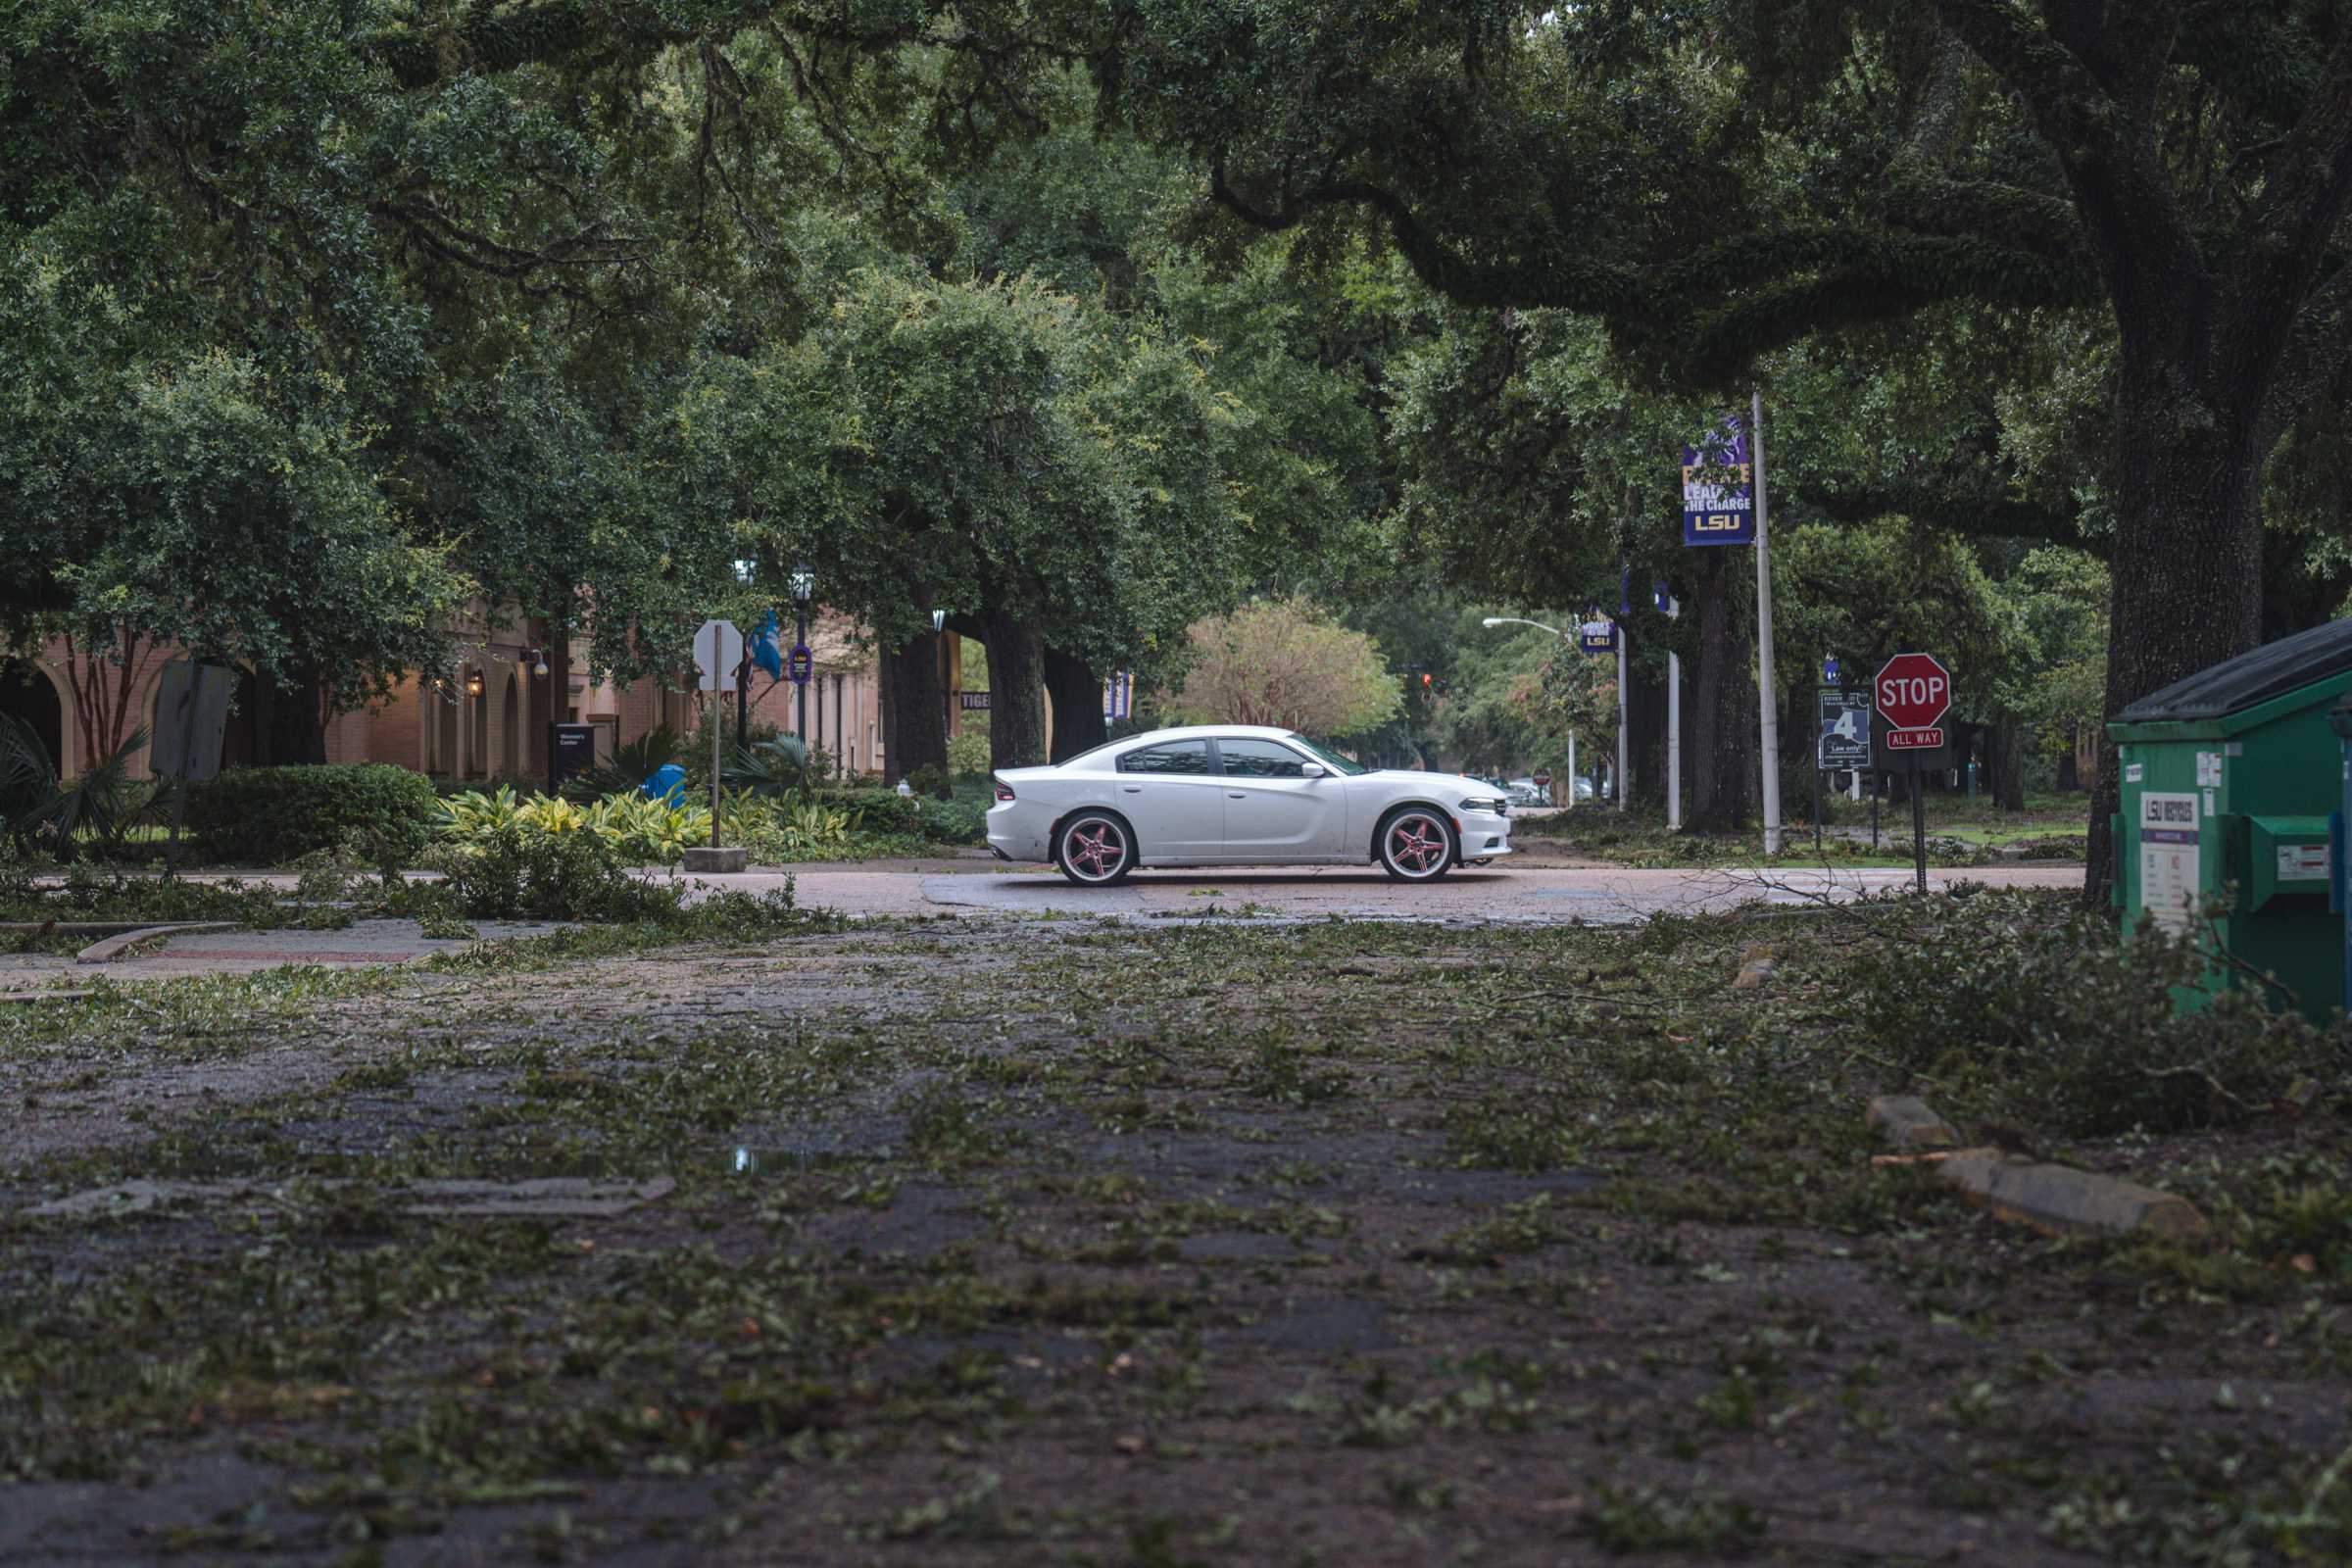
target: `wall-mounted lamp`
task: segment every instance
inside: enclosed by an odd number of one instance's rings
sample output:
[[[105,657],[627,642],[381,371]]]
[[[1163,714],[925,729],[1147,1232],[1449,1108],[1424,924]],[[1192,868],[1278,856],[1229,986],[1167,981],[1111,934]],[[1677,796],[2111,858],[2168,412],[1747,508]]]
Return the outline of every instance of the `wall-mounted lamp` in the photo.
[[[484,673],[477,667],[467,669],[465,679],[465,687],[466,694],[477,699],[483,696],[485,687]]]

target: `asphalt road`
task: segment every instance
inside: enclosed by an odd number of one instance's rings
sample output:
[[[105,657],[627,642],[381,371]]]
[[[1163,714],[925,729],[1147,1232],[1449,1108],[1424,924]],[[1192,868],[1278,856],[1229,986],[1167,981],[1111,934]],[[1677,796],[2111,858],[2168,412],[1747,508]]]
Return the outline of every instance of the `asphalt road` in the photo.
[[[1140,873],[1124,885],[1107,889],[1077,889],[1050,870],[1025,868],[956,868],[937,865],[802,869],[792,877],[799,904],[857,915],[1089,913],[1163,919],[1237,915],[1506,921],[1517,923],[1620,923],[1661,912],[1689,913],[1731,907],[1752,899],[1793,904],[1910,885],[1912,872],[1898,869],[1648,869],[1537,866],[1458,870],[1434,885],[1400,885],[1372,868],[1228,868]],[[1969,883],[1991,886],[2073,887],[2082,883],[2081,867],[2050,864],[1929,873],[1931,888]],[[696,880],[757,892],[783,885],[783,872]]]
[[[1079,889],[1049,870],[966,858],[817,867],[684,878],[698,897],[725,889],[761,894],[792,886],[799,906],[861,917],[1114,916],[1134,920],[1343,918],[1525,924],[1623,924],[1663,912],[1688,914],[1728,908],[1755,900],[1788,906],[1910,886],[1912,872],[1899,869],[1642,869],[1536,864],[1459,869],[1434,885],[1400,885],[1374,868],[1252,868],[1146,872],[1115,888]],[[0,996],[108,980],[186,978],[308,964],[339,968],[407,962],[467,945],[458,938],[427,939],[414,920],[366,920],[344,930],[190,933],[147,944],[103,964],[78,964],[69,956],[0,955]],[[1929,873],[1932,888],[1959,885],[2076,887],[2083,875],[2077,865],[2034,865]],[[482,923],[481,938],[527,936],[555,927]],[[249,879],[290,885],[291,877],[266,873]],[[677,875],[649,868],[649,878]]]

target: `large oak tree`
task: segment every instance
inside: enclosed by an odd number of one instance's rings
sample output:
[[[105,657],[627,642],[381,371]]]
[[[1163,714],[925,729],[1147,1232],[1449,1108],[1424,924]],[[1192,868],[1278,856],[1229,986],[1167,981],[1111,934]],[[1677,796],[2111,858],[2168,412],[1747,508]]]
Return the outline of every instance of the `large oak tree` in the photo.
[[[2352,18],[2329,0],[1724,0],[1670,7],[1622,2],[1576,7],[1462,0],[1373,10],[1336,0],[1271,0],[1243,9],[1189,0],[1147,0],[1102,76],[1125,114],[1211,163],[1219,201],[1253,226],[1280,230],[1371,213],[1430,285],[1466,304],[1558,307],[1606,318],[1626,345],[1669,376],[1731,388],[1761,354],[1813,333],[1901,318],[1952,300],[2018,312],[2096,306],[2111,314],[2119,351],[2107,472],[2115,511],[2110,709],[2256,643],[2261,625],[2264,555],[2258,501],[2264,463],[2329,388],[2352,334],[2352,270],[2343,267],[2345,207],[2352,198]],[[2093,808],[2093,889],[2110,873],[2103,838],[2115,783],[2110,754]]]

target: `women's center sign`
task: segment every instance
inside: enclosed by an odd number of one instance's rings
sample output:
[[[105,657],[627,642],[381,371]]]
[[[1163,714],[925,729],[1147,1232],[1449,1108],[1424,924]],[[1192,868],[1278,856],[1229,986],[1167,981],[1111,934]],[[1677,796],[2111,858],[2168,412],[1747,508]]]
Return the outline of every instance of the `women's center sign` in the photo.
[[[1697,446],[1685,446],[1682,457],[1684,542],[1686,546],[1752,545],[1755,541],[1754,477],[1748,435],[1738,416],[1732,416],[1716,435]]]

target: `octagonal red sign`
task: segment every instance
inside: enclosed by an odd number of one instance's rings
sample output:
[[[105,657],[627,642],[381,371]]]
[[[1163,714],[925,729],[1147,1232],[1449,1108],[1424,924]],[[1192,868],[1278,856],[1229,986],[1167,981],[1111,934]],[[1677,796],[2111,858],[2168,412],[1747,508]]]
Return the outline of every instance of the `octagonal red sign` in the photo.
[[[1950,707],[1951,682],[1948,670],[1932,655],[1904,652],[1889,659],[1875,677],[1872,688],[1874,704],[1888,725],[1896,730],[1925,729],[1935,726]]]

